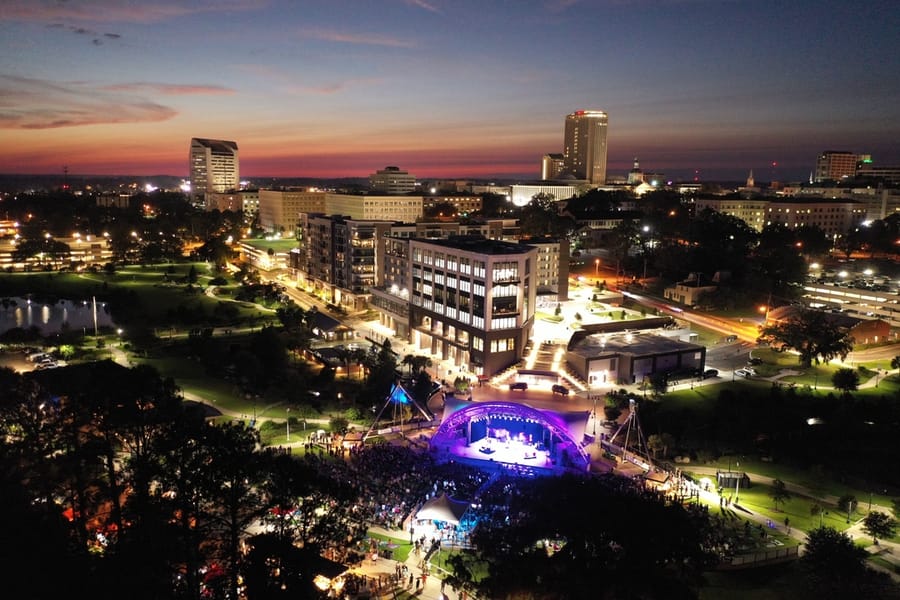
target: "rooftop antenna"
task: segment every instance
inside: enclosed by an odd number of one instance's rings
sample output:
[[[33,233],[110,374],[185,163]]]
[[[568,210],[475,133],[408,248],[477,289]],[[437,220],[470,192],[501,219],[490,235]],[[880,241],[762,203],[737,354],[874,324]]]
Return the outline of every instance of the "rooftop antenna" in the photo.
[[[68,190],[69,186],[67,181],[68,171],[68,166],[63,166],[64,181],[63,186],[63,190]]]

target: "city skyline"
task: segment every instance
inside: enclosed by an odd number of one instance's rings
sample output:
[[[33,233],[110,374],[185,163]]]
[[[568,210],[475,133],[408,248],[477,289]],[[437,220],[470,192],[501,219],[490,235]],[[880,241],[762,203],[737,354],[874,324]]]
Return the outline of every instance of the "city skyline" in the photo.
[[[385,0],[379,3],[255,0],[129,3],[116,0],[12,0],[0,14],[0,73],[6,95],[0,102],[0,124],[5,142],[0,149],[0,174],[60,173],[66,165],[72,174],[189,176],[186,146],[192,137],[235,140],[240,147],[242,177],[362,177],[394,164],[420,178],[455,177],[539,178],[542,155],[562,152],[565,115],[577,110],[602,110],[608,114],[608,173],[624,175],[638,156],[643,167],[675,179],[743,179],[752,168],[757,180],[806,180],[823,150],[842,150],[870,154],[877,165],[900,165],[900,52],[900,19],[892,2],[877,0],[856,6],[834,0],[784,3],[731,0],[528,0],[514,5],[435,0]]]

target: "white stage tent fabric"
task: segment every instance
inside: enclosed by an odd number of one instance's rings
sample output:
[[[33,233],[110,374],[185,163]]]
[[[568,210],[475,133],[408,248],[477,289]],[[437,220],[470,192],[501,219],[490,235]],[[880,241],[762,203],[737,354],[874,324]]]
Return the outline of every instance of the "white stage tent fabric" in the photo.
[[[445,493],[440,496],[431,499],[424,503],[416,514],[415,518],[421,520],[434,520],[446,522],[455,525],[459,525],[461,518],[469,507],[469,502],[454,500]]]

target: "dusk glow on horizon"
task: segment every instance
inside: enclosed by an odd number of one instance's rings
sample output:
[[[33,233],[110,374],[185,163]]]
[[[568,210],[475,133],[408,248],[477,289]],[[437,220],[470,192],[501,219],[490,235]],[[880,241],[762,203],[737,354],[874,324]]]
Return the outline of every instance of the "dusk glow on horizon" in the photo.
[[[129,2],[125,0],[5,0],[0,11],[0,131],[0,174],[61,173],[104,175],[187,175],[190,138],[231,139],[239,144],[241,177],[363,177],[387,165],[397,165],[418,177],[539,178],[542,154],[562,152],[564,115],[583,108],[608,112],[609,174],[625,174],[638,156],[642,169],[675,178],[744,178],[751,169],[757,180],[806,180],[822,150],[844,150],[872,155],[875,166],[900,166],[900,12],[895,1],[846,2],[838,0],[522,0],[513,3],[458,0],[220,0]]]

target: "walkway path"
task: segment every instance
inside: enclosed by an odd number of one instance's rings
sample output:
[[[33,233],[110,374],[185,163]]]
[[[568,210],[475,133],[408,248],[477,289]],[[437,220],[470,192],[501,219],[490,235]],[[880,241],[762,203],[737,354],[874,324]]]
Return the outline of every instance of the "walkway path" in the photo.
[[[363,573],[370,577],[375,577],[394,574],[397,565],[406,566],[407,572],[402,583],[398,586],[388,586],[388,590],[380,595],[372,598],[392,598],[396,597],[394,590],[404,590],[422,600],[457,600],[463,597],[448,586],[442,586],[442,578],[433,569],[424,580],[424,585],[416,586],[416,581],[422,582],[423,570],[419,565],[423,556],[416,556],[414,552],[410,552],[405,562],[380,558],[375,562],[366,557],[361,564],[352,571]],[[371,526],[370,532],[396,539],[398,544],[409,544],[409,533],[402,530],[389,530],[379,526]],[[413,584],[409,588],[408,579],[411,574],[413,578]]]
[[[894,565],[894,570],[869,561],[868,566],[874,570],[886,573],[896,582],[900,583],[900,574],[897,570],[900,565],[900,544],[884,540],[879,540],[878,545],[871,545],[871,536],[865,533],[863,529],[863,519],[858,519],[844,532],[854,540],[868,540],[870,545],[865,548],[870,554],[877,555]],[[785,481],[785,488],[794,495],[804,496],[821,500],[830,504],[838,504],[838,497],[833,495],[822,495],[805,486]],[[730,508],[736,515],[744,517],[767,527],[772,519],[737,503]],[[775,529],[801,542],[800,552],[801,557],[804,552],[807,533],[794,527],[787,528],[782,524],[774,523]],[[752,481],[767,485],[772,485],[774,478],[760,474],[743,471]],[[715,475],[721,468],[693,466],[687,469],[694,473],[705,475]],[[871,510],[882,512],[893,515],[891,508],[873,504]]]

